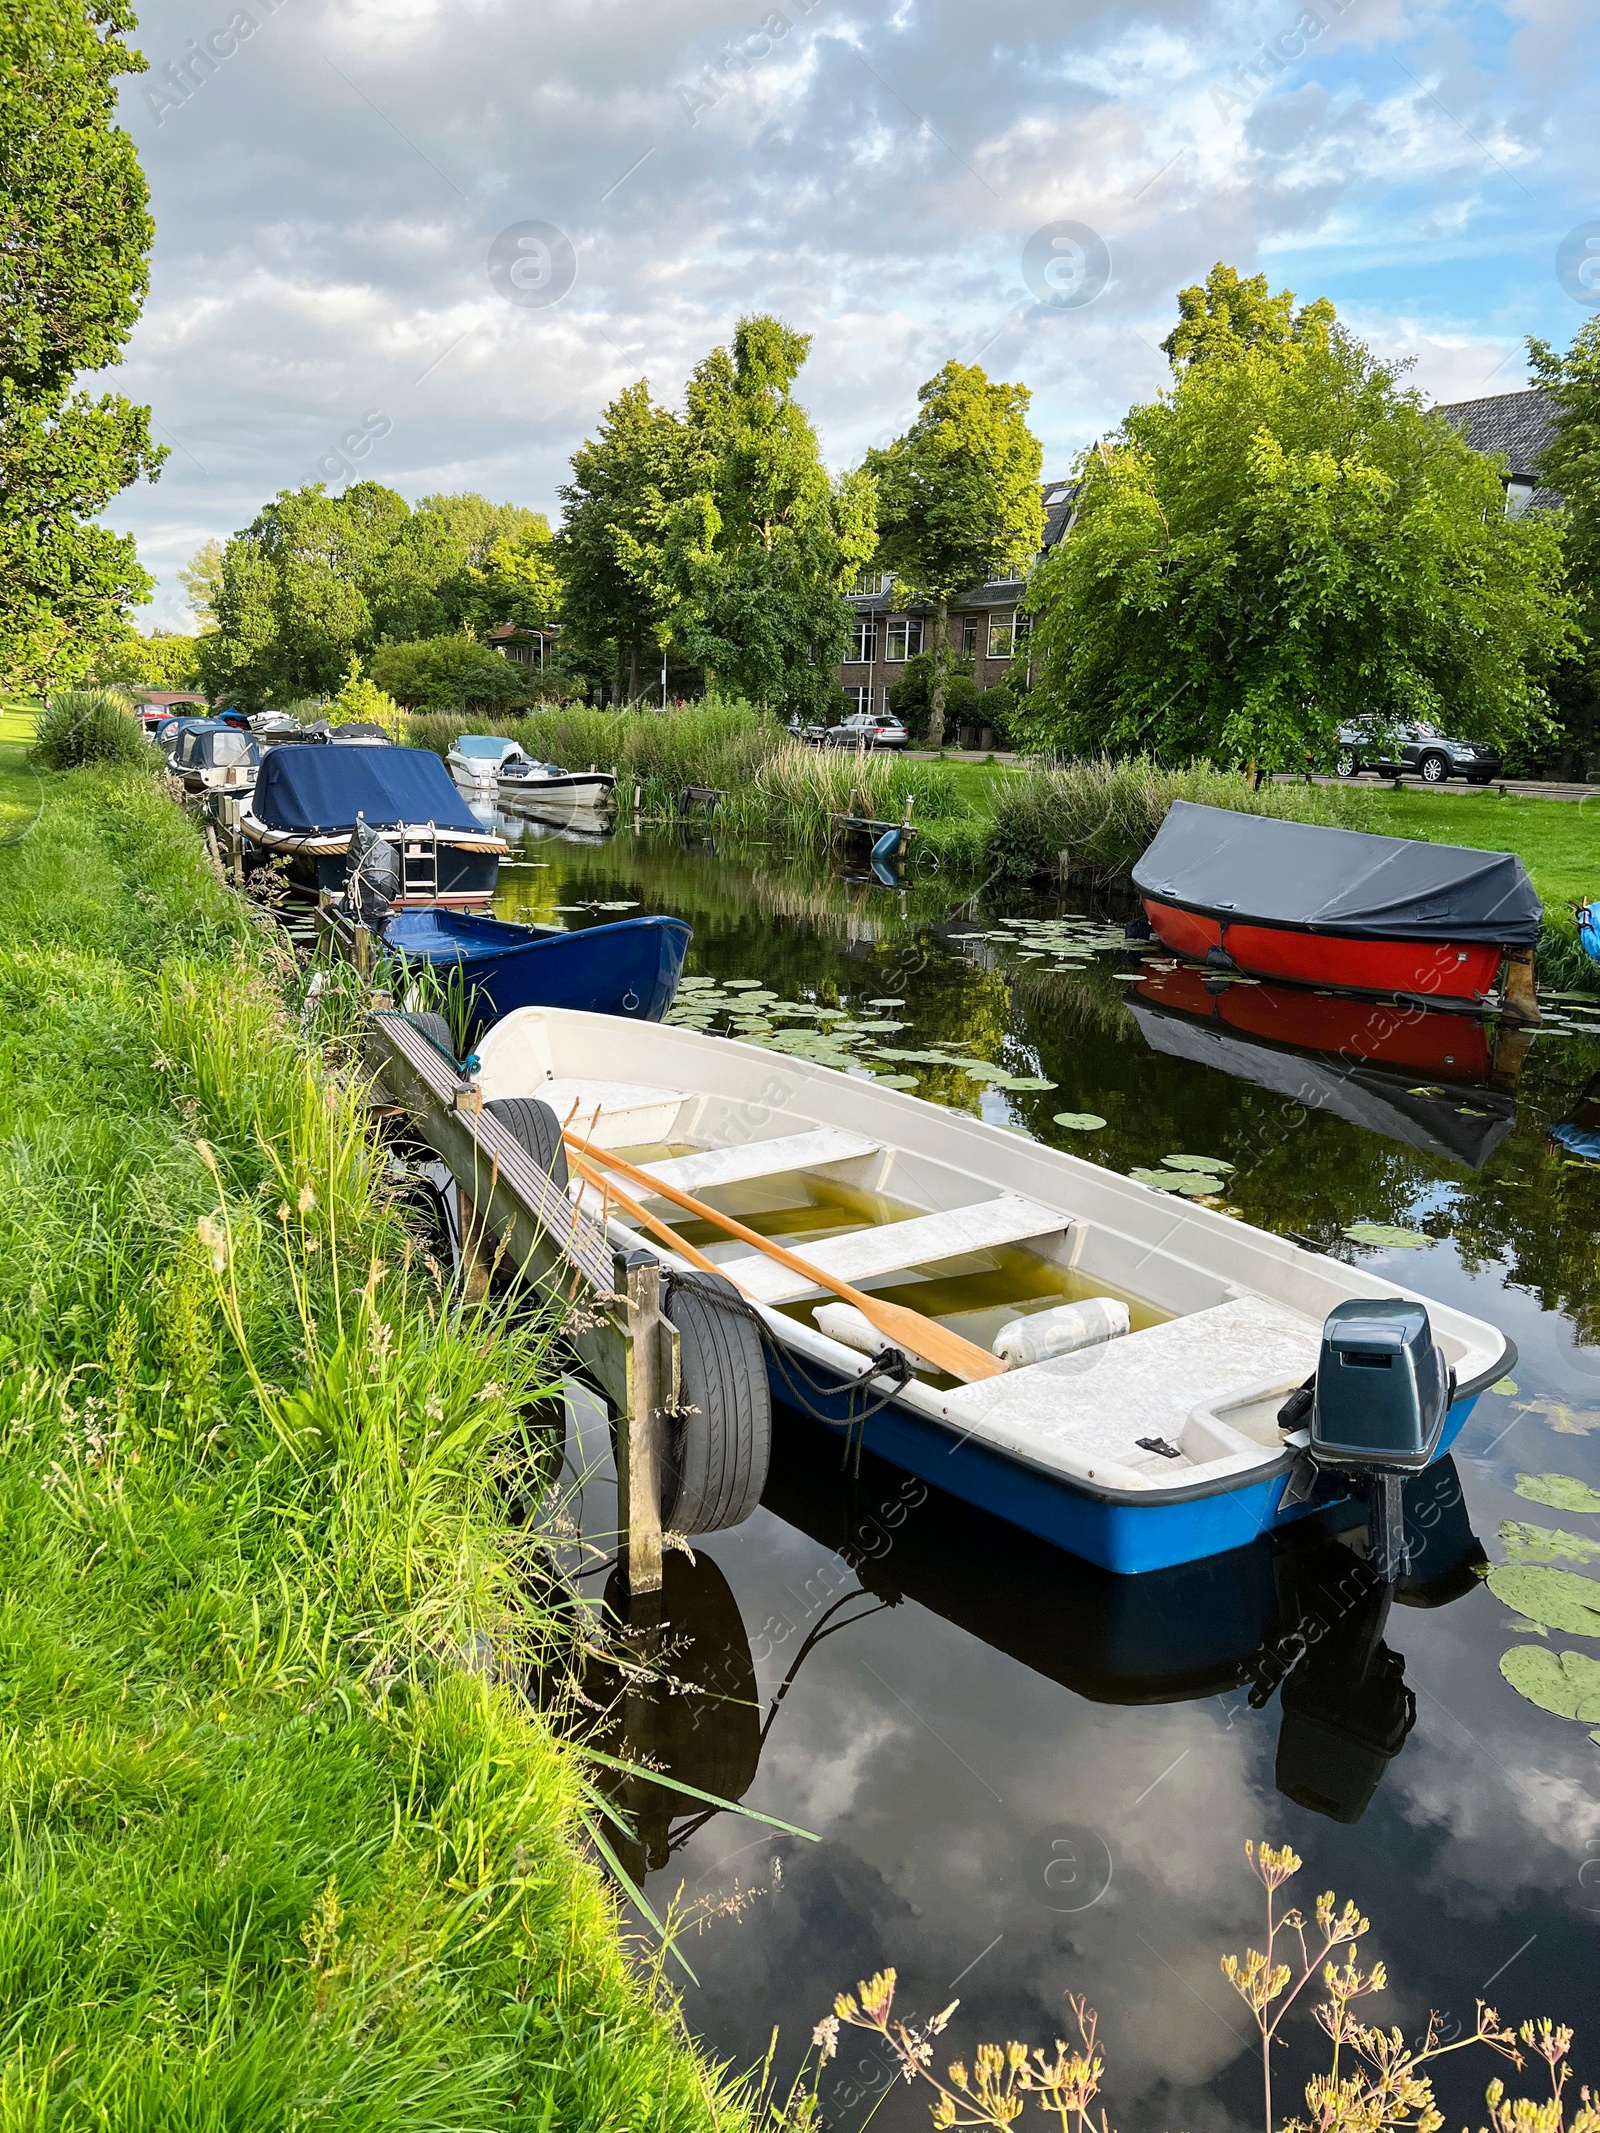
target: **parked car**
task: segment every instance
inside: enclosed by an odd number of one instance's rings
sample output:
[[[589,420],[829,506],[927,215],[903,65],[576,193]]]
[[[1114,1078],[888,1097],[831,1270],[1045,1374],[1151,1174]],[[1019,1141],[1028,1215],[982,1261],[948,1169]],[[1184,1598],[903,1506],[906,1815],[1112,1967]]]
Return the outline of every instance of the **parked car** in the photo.
[[[1459,775],[1471,784],[1486,784],[1499,774],[1503,762],[1495,746],[1450,739],[1428,723],[1418,722],[1377,737],[1349,727],[1340,730],[1335,768],[1340,778],[1354,778],[1369,769],[1386,776],[1412,774],[1433,785]]]
[[[835,747],[876,748],[906,748],[910,738],[908,730],[898,718],[890,714],[857,713],[848,717],[822,735],[824,745]]]

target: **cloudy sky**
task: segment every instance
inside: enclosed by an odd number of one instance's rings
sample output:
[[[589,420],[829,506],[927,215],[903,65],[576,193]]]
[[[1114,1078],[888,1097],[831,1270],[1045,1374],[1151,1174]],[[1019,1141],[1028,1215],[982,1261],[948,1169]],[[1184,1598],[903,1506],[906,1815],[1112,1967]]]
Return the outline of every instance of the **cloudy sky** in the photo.
[[[551,511],[569,454],[616,390],[641,375],[671,400],[693,362],[749,309],[772,309],[815,337],[801,388],[835,465],[905,426],[918,384],[952,355],[1029,384],[1049,474],[1161,385],[1175,291],[1221,259],[1337,305],[1347,320],[1441,400],[1517,388],[1529,331],[1566,343],[1600,295],[1600,269],[1581,267],[1587,221],[1600,248],[1594,133],[1599,11],[1587,0],[1144,0],[887,0],[867,9],[845,0],[553,0],[385,0],[151,0],[137,36],[151,71],[124,84],[123,112],[149,173],[157,226],[151,297],[115,384],[151,406],[171,456],[157,485],[129,492],[109,516],[134,532],[161,587],[144,625],[190,626],[175,572],[203,539],[240,528],[278,488],[370,475],[409,496],[465,486]]]

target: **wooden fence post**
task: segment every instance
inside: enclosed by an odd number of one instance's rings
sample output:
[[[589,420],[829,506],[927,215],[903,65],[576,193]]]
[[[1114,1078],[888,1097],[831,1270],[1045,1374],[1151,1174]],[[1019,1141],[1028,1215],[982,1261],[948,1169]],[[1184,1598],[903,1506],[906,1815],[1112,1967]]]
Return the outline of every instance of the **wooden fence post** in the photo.
[[[1529,1027],[1537,1027],[1542,1021],[1538,1005],[1535,976],[1535,950],[1531,947],[1508,951],[1504,960],[1502,1014],[1514,1022]]]
[[[629,1408],[618,1432],[618,1498],[620,1541],[625,1554],[627,1587],[630,1595],[658,1592],[662,1584],[662,1553],[660,1505],[660,1455],[661,1355],[660,1264],[641,1254],[627,1267],[628,1367]]]

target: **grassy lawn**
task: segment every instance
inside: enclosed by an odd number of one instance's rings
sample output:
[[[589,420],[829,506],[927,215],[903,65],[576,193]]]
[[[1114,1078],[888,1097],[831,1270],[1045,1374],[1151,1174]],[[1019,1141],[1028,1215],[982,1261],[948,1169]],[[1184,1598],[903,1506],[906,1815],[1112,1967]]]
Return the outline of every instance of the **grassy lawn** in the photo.
[[[1492,791],[1444,794],[1376,791],[1362,792],[1363,805],[1372,811],[1372,826],[1388,834],[1519,854],[1549,916],[1600,891],[1600,805],[1513,796],[1501,798]]]
[[[335,1030],[301,1031],[293,964],[207,869],[193,828],[144,771],[42,777],[0,758],[0,810],[38,829],[0,845],[0,1768],[9,1821],[0,1879],[0,2002],[7,2011],[2,2120],[20,2127],[352,2128],[697,2129],[746,2123],[684,2044],[670,2009],[625,1963],[610,1895],[576,1843],[587,1807],[577,1762],[514,1688],[540,1644],[536,1543],[507,1529],[502,1488],[530,1474],[523,1413],[551,1368],[542,1336],[460,1308],[401,1219]]]
[[[0,744],[26,744],[33,741],[37,708],[13,703],[0,706]]]

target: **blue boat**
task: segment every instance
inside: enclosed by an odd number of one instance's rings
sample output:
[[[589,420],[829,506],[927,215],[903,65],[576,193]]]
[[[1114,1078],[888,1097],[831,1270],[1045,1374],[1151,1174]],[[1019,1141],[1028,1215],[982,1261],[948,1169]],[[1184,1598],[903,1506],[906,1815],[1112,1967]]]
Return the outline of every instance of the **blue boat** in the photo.
[[[1577,929],[1581,946],[1591,961],[1600,963],[1600,920],[1596,916],[1593,906],[1587,901],[1577,907],[1576,916]]]
[[[1121,1576],[1218,1557],[1301,1522],[1373,1523],[1373,1561],[1390,1562],[1403,1548],[1403,1483],[1446,1457],[1482,1393],[1505,1375],[1516,1350],[1495,1326],[1222,1212],[1225,1173],[1170,1172],[1176,1189],[1157,1187],[855,1075],[678,1027],[635,1028],[534,1007],[501,1020],[476,1047],[482,1099],[536,1098],[592,1152],[671,1149],[616,1172],[617,1191],[636,1194],[641,1216],[610,1219],[613,1249],[649,1248],[677,1280],[695,1264],[674,1250],[682,1232],[732,1286],[731,1306],[758,1327],[773,1399],[802,1410],[893,1465]],[[779,1264],[744,1237],[715,1236],[717,1194],[737,1185],[742,1219],[804,1262]],[[893,1341],[830,1284],[902,1310]],[[915,1348],[928,1322],[962,1344],[931,1364]],[[714,1472],[735,1450],[718,1444],[695,1456]]]
[[[411,964],[424,964],[446,983],[458,970],[472,1037],[520,1007],[557,1007],[658,1022],[674,1000],[693,930],[683,921],[667,916],[647,916],[570,932],[551,927],[527,926],[434,906],[396,912],[380,930],[383,944]]]

